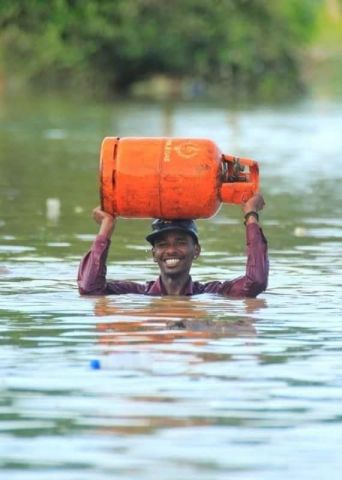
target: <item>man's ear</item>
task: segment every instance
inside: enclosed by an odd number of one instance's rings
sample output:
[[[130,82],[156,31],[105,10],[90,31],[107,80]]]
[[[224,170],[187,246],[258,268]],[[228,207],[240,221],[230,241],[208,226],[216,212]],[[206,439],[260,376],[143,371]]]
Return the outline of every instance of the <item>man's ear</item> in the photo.
[[[201,252],[201,248],[200,244],[195,244],[194,251],[194,258],[198,258],[199,257]]]
[[[151,252],[152,258],[154,262],[157,262],[157,259],[155,257],[155,251],[154,247],[152,247]]]

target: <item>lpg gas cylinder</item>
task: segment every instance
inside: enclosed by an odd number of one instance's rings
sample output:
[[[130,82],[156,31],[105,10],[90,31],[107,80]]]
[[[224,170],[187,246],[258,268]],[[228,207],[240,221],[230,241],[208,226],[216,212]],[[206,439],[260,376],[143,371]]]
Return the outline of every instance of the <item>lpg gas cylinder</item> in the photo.
[[[258,162],[245,158],[240,158],[222,153],[213,141],[206,139],[157,137],[153,138],[139,137],[105,137],[102,143],[100,165],[100,193],[102,209],[111,214],[124,217],[176,219],[189,218],[209,218],[217,212],[222,202],[237,204],[246,201],[258,191],[259,181]]]

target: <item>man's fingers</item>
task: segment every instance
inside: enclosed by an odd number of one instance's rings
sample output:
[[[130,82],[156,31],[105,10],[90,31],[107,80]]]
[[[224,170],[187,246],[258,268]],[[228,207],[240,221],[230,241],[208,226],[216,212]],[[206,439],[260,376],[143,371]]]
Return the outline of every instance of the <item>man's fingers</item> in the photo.
[[[97,207],[93,210],[92,214],[92,218],[97,222],[95,223],[101,224],[104,217],[104,212],[99,208],[101,207]]]
[[[253,210],[258,211],[258,210],[262,210],[265,205],[265,202],[263,197],[261,193],[255,193],[248,201],[242,204],[242,207],[245,212]]]

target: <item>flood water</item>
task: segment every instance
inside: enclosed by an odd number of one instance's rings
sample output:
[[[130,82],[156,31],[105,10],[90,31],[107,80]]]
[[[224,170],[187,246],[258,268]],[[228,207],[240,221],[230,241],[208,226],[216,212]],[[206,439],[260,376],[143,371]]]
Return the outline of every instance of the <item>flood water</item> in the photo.
[[[220,480],[341,479],[342,406],[342,193],[342,103],[323,100],[307,100],[284,106],[257,106],[239,109],[198,103],[168,104],[116,101],[105,104],[50,97],[1,99],[0,116],[0,290],[1,339],[0,356],[0,478],[15,480],[108,480],[114,478],[148,480]],[[263,229],[268,239],[271,266],[268,290],[256,299],[234,300],[207,295],[189,298],[152,298],[141,296],[79,297],[75,281],[79,260],[89,247],[97,230],[89,215],[98,202],[97,172],[101,140],[106,136],[157,136],[164,135],[212,138],[224,152],[253,158],[260,163],[262,188],[267,204],[261,216]],[[232,279],[245,271],[244,227],[239,206],[225,205],[213,219],[198,221],[203,252],[193,267],[194,280]],[[110,252],[108,278],[142,281],[155,279],[157,272],[144,239],[150,220],[120,219]],[[104,368],[94,371],[89,363],[97,358]]]

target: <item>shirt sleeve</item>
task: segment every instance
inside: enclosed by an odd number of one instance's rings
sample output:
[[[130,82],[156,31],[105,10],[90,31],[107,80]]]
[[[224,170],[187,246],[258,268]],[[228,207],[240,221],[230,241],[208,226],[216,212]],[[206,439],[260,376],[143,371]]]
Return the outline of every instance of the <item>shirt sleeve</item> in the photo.
[[[106,263],[110,242],[111,241],[104,236],[98,235],[94,241],[90,250],[82,259],[79,267],[77,280],[79,292],[84,295],[100,295],[105,293],[106,289]]]
[[[247,257],[246,271],[245,275],[229,281],[221,282],[210,282],[205,289],[208,293],[216,293],[227,296],[234,297],[255,297],[267,288],[269,268],[268,250],[267,241],[260,226],[255,223],[247,224],[246,231]]]
[[[106,237],[102,235],[98,235],[94,241],[90,250],[82,259],[79,267],[77,280],[79,291],[81,295],[95,295],[116,294],[139,293],[145,293],[146,286],[135,282],[123,281],[106,281],[106,274],[107,270],[106,266],[106,262],[111,241]]]

